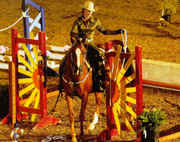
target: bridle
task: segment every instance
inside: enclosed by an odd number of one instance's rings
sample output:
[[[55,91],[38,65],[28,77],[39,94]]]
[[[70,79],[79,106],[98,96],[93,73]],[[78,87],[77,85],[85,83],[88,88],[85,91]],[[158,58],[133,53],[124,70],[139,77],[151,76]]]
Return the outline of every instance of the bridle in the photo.
[[[74,86],[79,84],[85,81],[87,78],[90,72],[91,70],[92,72],[92,68],[91,68],[89,63],[87,62],[86,58],[86,54],[84,54],[83,66],[82,64],[78,70],[80,71],[79,75],[80,74],[79,76],[81,76],[83,71],[83,69],[85,65],[86,64],[88,68],[88,70],[84,78],[80,81],[67,81],[64,77],[64,75],[62,75],[62,77],[63,81],[69,85],[71,89],[71,90],[73,93],[74,94],[73,88]],[[70,54],[71,58],[71,64],[72,62],[71,66],[73,70],[73,76],[75,73],[76,68],[73,64],[73,55],[71,55],[75,53],[72,53]],[[85,48],[83,43],[80,42],[83,47],[84,48]],[[75,42],[73,46],[75,46],[76,42]]]
[[[71,55],[71,66],[73,73],[74,76],[76,72],[79,72],[78,76],[82,75],[83,69],[85,64],[86,58],[86,53],[83,53],[83,59],[84,57],[83,64],[78,67],[72,63],[74,62],[73,57],[74,53],[71,52],[70,57]],[[81,45],[85,46],[83,44]],[[84,47],[84,48],[85,48],[86,47]]]

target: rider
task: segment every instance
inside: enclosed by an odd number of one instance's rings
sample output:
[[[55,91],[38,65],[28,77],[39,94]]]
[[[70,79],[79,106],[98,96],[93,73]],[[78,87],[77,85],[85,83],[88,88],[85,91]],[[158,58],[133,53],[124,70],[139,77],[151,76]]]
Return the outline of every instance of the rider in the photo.
[[[103,91],[103,76],[101,71],[103,70],[103,60],[104,50],[98,47],[95,43],[93,39],[94,37],[94,30],[97,29],[97,30],[105,35],[113,35],[120,34],[124,32],[125,31],[121,29],[115,30],[107,30],[101,23],[98,19],[93,17],[92,14],[96,11],[96,7],[94,7],[94,3],[91,1],[87,1],[84,3],[85,4],[80,6],[82,9],[83,15],[77,18],[74,23],[72,29],[70,33],[71,38],[71,42],[74,43],[78,40],[80,41],[84,41],[84,44],[88,51],[87,56],[87,58],[90,63],[91,67],[93,67],[93,74],[94,82],[93,89],[95,89],[95,91],[99,92]],[[61,62],[60,71],[61,74],[64,66],[65,66],[65,62],[68,55],[68,52]]]

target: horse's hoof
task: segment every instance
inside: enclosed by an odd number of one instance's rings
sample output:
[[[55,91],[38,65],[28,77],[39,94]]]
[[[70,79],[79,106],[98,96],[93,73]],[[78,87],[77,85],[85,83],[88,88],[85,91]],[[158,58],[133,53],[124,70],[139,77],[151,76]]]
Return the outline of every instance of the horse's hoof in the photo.
[[[94,124],[90,124],[87,129],[90,130],[94,130],[95,126]]]

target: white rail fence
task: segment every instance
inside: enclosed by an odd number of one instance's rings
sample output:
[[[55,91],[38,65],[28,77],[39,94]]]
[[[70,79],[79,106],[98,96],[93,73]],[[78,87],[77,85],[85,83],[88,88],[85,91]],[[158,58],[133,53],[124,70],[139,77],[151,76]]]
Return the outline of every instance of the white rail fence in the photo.
[[[180,91],[180,64],[166,62],[151,60],[146,59],[142,59],[142,72],[143,84],[146,86],[164,88],[162,89],[166,89],[166,88],[171,90]],[[61,61],[65,54],[64,47],[60,47],[51,45],[47,45],[47,50],[48,50],[53,54],[48,58],[47,62],[47,66],[51,68],[52,69],[58,68]],[[0,69],[7,70],[8,70],[8,62],[12,61],[12,59],[11,55],[0,55]],[[18,51],[19,54],[24,56],[24,51],[20,51],[22,50]]]
[[[60,47],[51,45],[47,45],[47,50],[48,50],[52,53],[47,60],[47,66],[53,69],[59,67],[59,65],[61,61],[65,54],[64,47]],[[4,70],[8,70],[9,68],[8,66],[9,62],[13,61],[12,60],[12,56],[10,55],[6,55],[6,54],[4,55],[0,55],[0,69]],[[19,49],[18,53],[23,56],[24,56],[24,51]],[[33,57],[33,52],[32,55]]]

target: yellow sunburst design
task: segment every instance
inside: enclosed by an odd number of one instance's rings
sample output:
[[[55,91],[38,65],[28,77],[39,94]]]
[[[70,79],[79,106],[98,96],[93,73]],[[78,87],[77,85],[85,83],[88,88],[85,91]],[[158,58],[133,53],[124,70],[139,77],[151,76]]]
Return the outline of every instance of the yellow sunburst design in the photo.
[[[27,44],[21,43],[21,45],[30,62],[29,64],[18,52],[17,58],[18,56],[18,59],[23,65],[29,69],[30,70],[26,70],[22,68],[18,67],[18,72],[27,76],[29,77],[27,78],[18,79],[18,83],[21,84],[29,84],[28,86],[19,91],[19,97],[20,97],[24,96],[27,92],[31,91],[32,92],[27,100],[24,105],[24,107],[29,107],[31,103],[32,105],[33,100],[35,100],[34,106],[32,106],[36,109],[38,108],[40,101],[40,92],[38,80],[38,55],[37,46],[35,45],[31,46],[33,47],[33,51],[35,60],[33,58],[30,51],[28,49],[26,45]],[[32,114],[31,121],[34,121],[36,116],[36,114]],[[30,38],[33,39],[34,39],[34,37],[33,33],[30,33]],[[18,37],[21,38],[20,34],[18,34]]]
[[[134,80],[136,76],[135,73],[131,75],[124,79],[123,78],[127,70],[132,63],[133,60],[135,56],[135,53],[132,53],[123,67],[117,77],[116,78],[117,70],[120,60],[120,54],[121,48],[119,45],[116,54],[115,63],[114,68],[112,72],[112,76],[110,80],[111,82],[111,87],[110,93],[111,91],[112,104],[112,108],[114,116],[115,121],[119,135],[122,137],[122,133],[121,126],[119,119],[119,114],[123,119],[124,121],[126,126],[129,130],[131,132],[135,133],[129,121],[129,118],[126,113],[130,114],[135,120],[137,117],[136,113],[133,110],[127,103],[137,104],[136,103],[136,99],[126,95],[124,95],[128,93],[132,93],[136,92],[136,87],[126,87],[126,85],[130,83]]]

